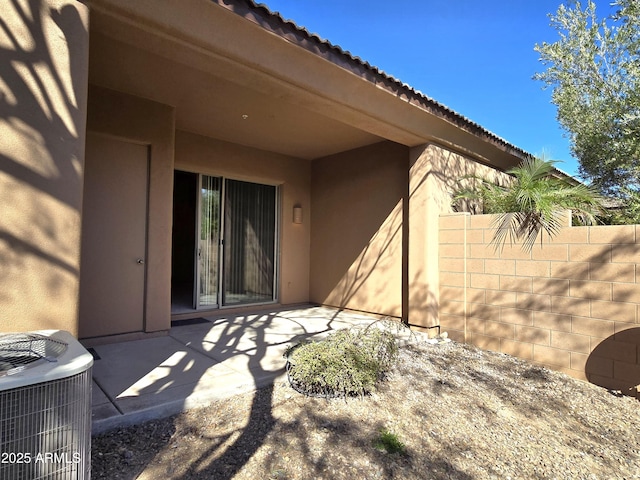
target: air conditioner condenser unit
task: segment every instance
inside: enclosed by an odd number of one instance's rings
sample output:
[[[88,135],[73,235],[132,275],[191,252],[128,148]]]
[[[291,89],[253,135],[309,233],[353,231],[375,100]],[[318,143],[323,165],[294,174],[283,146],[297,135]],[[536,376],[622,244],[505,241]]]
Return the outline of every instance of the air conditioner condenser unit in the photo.
[[[93,357],[70,333],[58,330],[48,330],[36,332],[0,334],[0,480],[90,480],[91,460],[90,456],[91,432],[91,390]]]

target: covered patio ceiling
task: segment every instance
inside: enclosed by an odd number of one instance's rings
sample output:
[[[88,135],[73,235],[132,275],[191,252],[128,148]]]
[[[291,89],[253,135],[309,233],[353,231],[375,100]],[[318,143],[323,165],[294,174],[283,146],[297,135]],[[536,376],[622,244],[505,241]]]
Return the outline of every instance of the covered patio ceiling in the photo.
[[[294,93],[289,86],[248,67],[241,72],[221,58],[131,25],[125,25],[119,20],[100,13],[92,13],[90,43],[90,83],[149,99],[175,107],[176,117],[176,128],[239,144],[308,160],[383,141],[383,138],[319,113],[307,107],[310,101],[303,92]]]
[[[501,144],[485,132],[461,129],[442,114],[430,112],[409,97],[404,90],[371,73],[339,67],[331,56],[345,57],[347,62],[353,60],[340,53],[320,54],[300,45],[297,39],[266,28],[259,22],[235,12],[233,7],[206,0],[192,0],[187,9],[181,2],[138,0],[88,0],[91,10],[89,83],[174,106],[176,114],[176,128],[238,144],[309,160],[388,140],[411,147],[434,141],[467,154],[482,162],[506,169],[515,164],[522,152]],[[276,17],[267,15],[267,21],[282,26]]]

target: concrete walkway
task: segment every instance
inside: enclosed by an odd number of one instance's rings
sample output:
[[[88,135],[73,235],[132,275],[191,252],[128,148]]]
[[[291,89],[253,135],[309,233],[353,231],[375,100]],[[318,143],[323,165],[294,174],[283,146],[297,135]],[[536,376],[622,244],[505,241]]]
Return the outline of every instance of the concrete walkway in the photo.
[[[284,376],[285,361],[283,355],[287,347],[309,338],[320,338],[335,330],[356,324],[370,323],[375,319],[357,313],[340,311],[324,307],[310,307],[230,316],[217,315],[184,322],[181,326],[172,327],[168,336],[93,347],[95,359],[93,370],[93,434],[117,427],[166,416],[240,393],[251,391],[266,385]]]

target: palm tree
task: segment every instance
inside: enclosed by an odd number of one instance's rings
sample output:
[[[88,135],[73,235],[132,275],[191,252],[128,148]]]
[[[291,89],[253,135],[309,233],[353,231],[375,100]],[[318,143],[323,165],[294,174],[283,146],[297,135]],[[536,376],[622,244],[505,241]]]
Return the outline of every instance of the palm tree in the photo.
[[[471,187],[460,188],[454,195],[454,201],[464,200],[480,202],[483,208],[483,213],[497,214],[493,224],[496,231],[491,243],[497,249],[502,249],[508,237],[511,244],[522,241],[524,248],[530,251],[539,235],[542,242],[542,232],[546,232],[551,238],[560,231],[567,210],[571,210],[574,223],[581,225],[593,225],[604,212],[603,199],[593,187],[577,182],[571,182],[557,175],[554,161],[533,157],[521,162],[519,166],[505,172],[513,177],[509,186],[501,186],[476,177]]]

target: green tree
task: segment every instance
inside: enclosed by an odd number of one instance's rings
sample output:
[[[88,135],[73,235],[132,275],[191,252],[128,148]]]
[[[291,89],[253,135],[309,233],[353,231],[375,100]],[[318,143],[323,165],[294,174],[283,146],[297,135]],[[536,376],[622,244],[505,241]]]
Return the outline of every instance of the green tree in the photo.
[[[554,15],[550,15],[551,26],[557,30],[560,38],[554,43],[537,44],[535,48],[547,70],[534,76],[552,88],[552,101],[557,107],[557,118],[569,135],[573,155],[579,160],[581,177],[598,188],[602,194],[614,197],[622,204],[630,205],[628,218],[617,217],[618,221],[640,221],[640,145],[640,0],[619,0],[613,4],[617,12],[608,18],[598,19],[595,3],[588,0],[584,9],[580,2],[570,0],[567,6],[561,5]]]
[[[594,187],[577,182],[570,181],[570,177],[564,177],[553,167],[556,162],[539,158],[531,158],[524,161],[517,167],[506,172],[513,177],[511,183],[506,186],[497,185],[480,178],[473,178],[470,184],[454,193],[453,201],[479,202],[482,206],[483,213],[497,214],[493,224],[496,231],[491,243],[496,249],[502,248],[508,239],[510,243],[523,242],[523,248],[530,250],[539,236],[541,241],[545,232],[552,238],[559,232],[566,218],[567,210],[571,211],[573,223],[584,225],[591,225],[597,223],[598,217],[604,213],[603,199]]]

